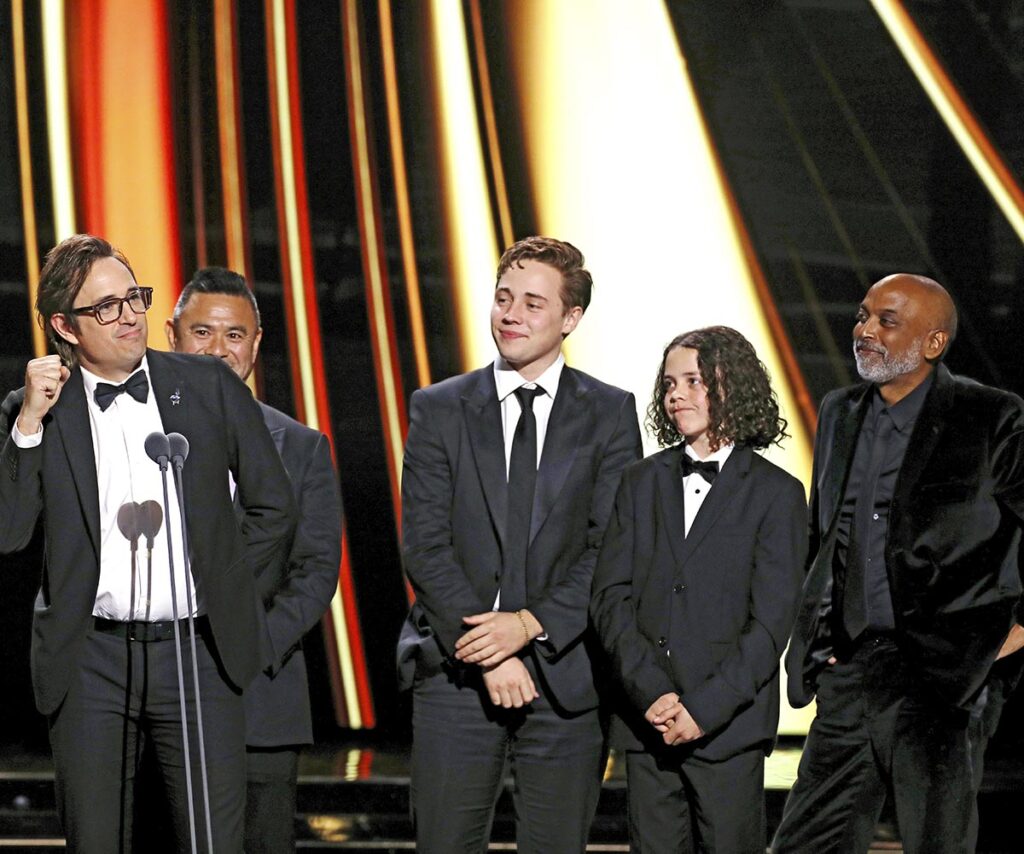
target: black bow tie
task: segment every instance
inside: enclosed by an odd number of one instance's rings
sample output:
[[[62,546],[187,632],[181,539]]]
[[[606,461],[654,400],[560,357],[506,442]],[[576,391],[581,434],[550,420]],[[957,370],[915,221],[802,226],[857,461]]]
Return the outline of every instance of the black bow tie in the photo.
[[[139,370],[119,386],[101,382],[97,384],[94,394],[94,398],[101,411],[105,411],[119,394],[126,392],[138,402],[145,403],[148,395],[149,385],[145,371]]]
[[[710,484],[713,483],[719,472],[719,463],[716,461],[702,461],[694,460],[685,453],[682,456],[682,474],[684,478],[692,474],[698,474]]]

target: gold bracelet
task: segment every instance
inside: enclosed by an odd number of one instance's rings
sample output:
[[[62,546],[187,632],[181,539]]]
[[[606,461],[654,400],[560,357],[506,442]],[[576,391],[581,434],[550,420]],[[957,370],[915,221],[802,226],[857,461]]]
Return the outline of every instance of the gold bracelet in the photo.
[[[519,620],[523,628],[525,641],[524,645],[528,645],[531,639],[529,633],[526,623],[521,610],[515,610],[515,615]]]

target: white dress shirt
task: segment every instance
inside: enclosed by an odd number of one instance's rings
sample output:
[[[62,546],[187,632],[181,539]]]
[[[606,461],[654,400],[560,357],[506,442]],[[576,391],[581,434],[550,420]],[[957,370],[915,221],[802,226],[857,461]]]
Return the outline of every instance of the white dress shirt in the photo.
[[[164,432],[158,405],[151,387],[145,403],[139,403],[127,393],[119,394],[105,411],[101,411],[93,396],[97,384],[106,380],[81,367],[96,467],[100,521],[100,575],[93,612],[94,616],[118,621],[139,620],[162,621],[174,619],[171,591],[166,524],[166,518],[154,538],[151,556],[151,571],[146,537],[139,538],[135,561],[133,608],[131,544],[118,525],[118,512],[125,503],[153,501],[163,510],[163,489],[160,468],[145,453],[145,439],[152,432]],[[168,471],[168,498],[171,510],[170,525],[175,573],[175,588],[178,620],[199,613],[199,609],[189,605],[186,590],[180,520],[173,474]],[[11,434],[18,447],[35,447],[42,441],[42,430],[30,436],[21,435],[16,422]],[[193,603],[202,596],[192,583]],[[145,356],[137,370],[149,371]]]
[[[700,508],[712,487],[701,475],[694,473],[682,478],[684,491],[684,535],[688,535],[693,522]],[[734,448],[733,443],[722,446],[702,460],[698,456],[689,445],[685,446],[684,453],[695,461],[712,462],[718,462],[720,472]]]

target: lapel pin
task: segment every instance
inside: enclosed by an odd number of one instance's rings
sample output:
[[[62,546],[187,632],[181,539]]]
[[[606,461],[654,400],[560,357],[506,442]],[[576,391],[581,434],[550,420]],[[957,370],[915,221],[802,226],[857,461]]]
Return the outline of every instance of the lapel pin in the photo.
[[[173,406],[178,406],[180,403],[181,397],[179,389],[176,388],[174,392],[170,397],[170,401]]]

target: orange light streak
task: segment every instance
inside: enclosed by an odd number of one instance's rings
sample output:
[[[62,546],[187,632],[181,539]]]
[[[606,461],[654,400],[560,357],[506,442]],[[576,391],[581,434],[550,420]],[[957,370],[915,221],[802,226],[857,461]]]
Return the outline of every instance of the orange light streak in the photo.
[[[130,259],[139,281],[155,288],[152,316],[160,320],[169,316],[181,287],[180,234],[177,209],[166,6],[165,2],[139,3],[134,0],[82,0],[66,7],[71,55],[69,80],[77,142],[77,198],[81,206],[80,221],[84,230],[103,236],[124,250]],[[162,322],[149,323],[149,346],[166,348]]]
[[[268,72],[270,88],[272,135],[279,234],[289,343],[299,419],[326,434],[335,447],[325,377],[322,342],[313,261],[301,115],[298,54],[294,0],[265,0]],[[376,725],[355,601],[355,593],[347,547],[347,538],[343,538],[338,590],[332,602],[328,627],[336,648],[328,648],[333,667],[332,678],[341,678],[342,690],[333,682],[339,723],[356,729]]]
[[[366,110],[362,62],[362,52],[357,5],[353,0],[343,0],[342,16],[346,81],[348,89],[349,124],[358,219],[361,241],[370,331],[389,478],[396,526],[401,518],[400,479],[404,438],[407,428],[404,395],[394,331],[386,263],[379,214],[379,201]]]
[[[46,335],[37,320],[35,309],[40,269],[31,159],[31,147],[28,102],[23,0],[12,0],[12,33],[19,160],[20,168],[20,183],[27,280],[29,296],[29,308],[34,354],[38,357],[47,353]]]
[[[394,40],[390,0],[379,0],[382,59],[397,217],[406,295],[418,385],[424,387],[431,384],[431,377],[417,265],[407,178],[394,47]]]
[[[479,0],[470,0],[469,4],[471,27],[485,133],[492,175],[493,187],[499,218],[503,246],[507,247],[513,244],[515,239],[502,161],[493,100]]]
[[[951,79],[938,58],[902,4],[896,0],[871,0],[872,5],[943,120],[1014,231],[1024,242],[1024,191]]]

